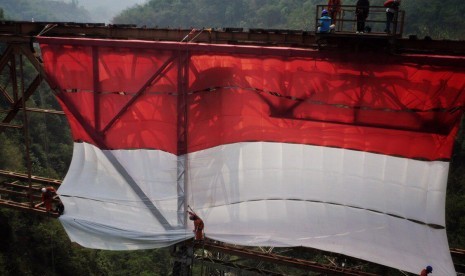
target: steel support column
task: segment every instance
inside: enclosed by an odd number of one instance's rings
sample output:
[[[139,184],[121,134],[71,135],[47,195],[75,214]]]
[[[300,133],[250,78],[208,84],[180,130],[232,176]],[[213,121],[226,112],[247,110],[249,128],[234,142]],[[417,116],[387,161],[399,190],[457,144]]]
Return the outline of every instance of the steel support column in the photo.
[[[177,183],[178,205],[177,203],[178,221],[178,225],[186,226],[187,214],[186,215],[187,208],[185,195],[187,194],[187,178],[186,178],[188,167],[187,147],[188,131],[188,85],[189,81],[188,79],[189,61],[190,59],[188,51],[181,49],[178,53],[178,87],[177,110],[177,179]]]

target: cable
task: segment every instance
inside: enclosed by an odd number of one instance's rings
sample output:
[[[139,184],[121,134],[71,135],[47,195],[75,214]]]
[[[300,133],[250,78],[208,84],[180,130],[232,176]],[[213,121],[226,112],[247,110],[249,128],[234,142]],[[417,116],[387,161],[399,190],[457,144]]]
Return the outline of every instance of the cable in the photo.
[[[37,36],[40,36],[44,34],[52,29],[58,25],[56,24],[47,24],[44,28]]]

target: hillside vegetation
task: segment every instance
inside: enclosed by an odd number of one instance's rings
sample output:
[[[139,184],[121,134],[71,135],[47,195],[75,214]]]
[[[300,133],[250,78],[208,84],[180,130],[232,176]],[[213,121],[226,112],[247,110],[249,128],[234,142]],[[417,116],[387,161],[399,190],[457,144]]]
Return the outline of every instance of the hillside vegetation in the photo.
[[[113,18],[112,23],[119,24],[134,24],[148,27],[193,28],[212,27],[216,28],[227,27],[260,28],[314,30],[315,10],[316,5],[325,5],[328,0],[236,0],[232,1],[216,0],[133,0],[124,5],[123,0],[106,1],[76,0],[0,0],[0,7],[4,10],[7,19],[29,21],[103,22],[108,20],[108,15],[116,13],[118,9],[123,11]],[[436,39],[456,39],[465,40],[465,21],[462,17],[465,13],[465,0],[404,0],[401,7],[406,13],[404,31],[404,35],[414,34],[420,37],[429,36]],[[382,6],[384,0],[370,0],[371,6]],[[342,0],[343,5],[354,5],[357,0]],[[133,6],[127,9],[121,10],[128,6]]]
[[[78,1],[74,0],[70,3],[66,3],[61,1],[43,0],[0,0],[0,7],[3,9],[6,19],[10,20],[27,21],[33,21],[40,22],[38,21],[57,22],[91,22],[91,18],[87,10],[78,6]]]
[[[323,5],[328,2],[324,0],[237,0],[233,1],[213,0],[151,0],[145,4],[128,9],[114,18],[113,23],[131,23],[139,26],[183,28],[222,27],[265,28],[314,30],[315,9],[316,5]],[[462,16],[465,12],[465,0],[404,0],[401,7],[406,13],[404,34],[414,34],[419,37],[428,36],[438,39],[465,39],[465,21]],[[371,0],[370,5],[375,6],[382,6],[385,0]],[[343,5],[354,5],[357,0],[342,0]]]

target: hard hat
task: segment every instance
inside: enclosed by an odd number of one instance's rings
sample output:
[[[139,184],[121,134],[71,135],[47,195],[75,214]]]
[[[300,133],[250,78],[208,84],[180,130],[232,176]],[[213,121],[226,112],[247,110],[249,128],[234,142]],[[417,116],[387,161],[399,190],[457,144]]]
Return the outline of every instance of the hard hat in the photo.
[[[41,191],[43,193],[47,192],[46,191],[46,188],[42,188]]]
[[[325,9],[323,9],[322,14],[322,16],[327,15],[328,15],[328,11]]]
[[[431,273],[433,270],[432,266],[429,266],[429,264],[426,268],[427,272]]]

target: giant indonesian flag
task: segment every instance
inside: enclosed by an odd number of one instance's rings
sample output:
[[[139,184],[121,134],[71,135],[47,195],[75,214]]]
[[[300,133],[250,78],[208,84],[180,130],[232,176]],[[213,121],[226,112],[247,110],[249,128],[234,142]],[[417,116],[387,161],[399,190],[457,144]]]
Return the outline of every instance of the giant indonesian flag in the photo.
[[[225,242],[249,246],[304,246],[348,255],[415,273],[427,265],[433,266],[435,275],[456,275],[449,250],[445,226],[445,198],[450,156],[465,100],[465,62],[461,58],[428,56],[322,52],[303,49],[154,42],[55,38],[39,37],[46,74],[69,120],[75,143],[71,166],[58,192],[66,208],[60,219],[72,241],[90,248],[120,250],[164,247],[193,237],[192,226],[185,216],[186,206],[191,206],[205,222],[206,237]]]

